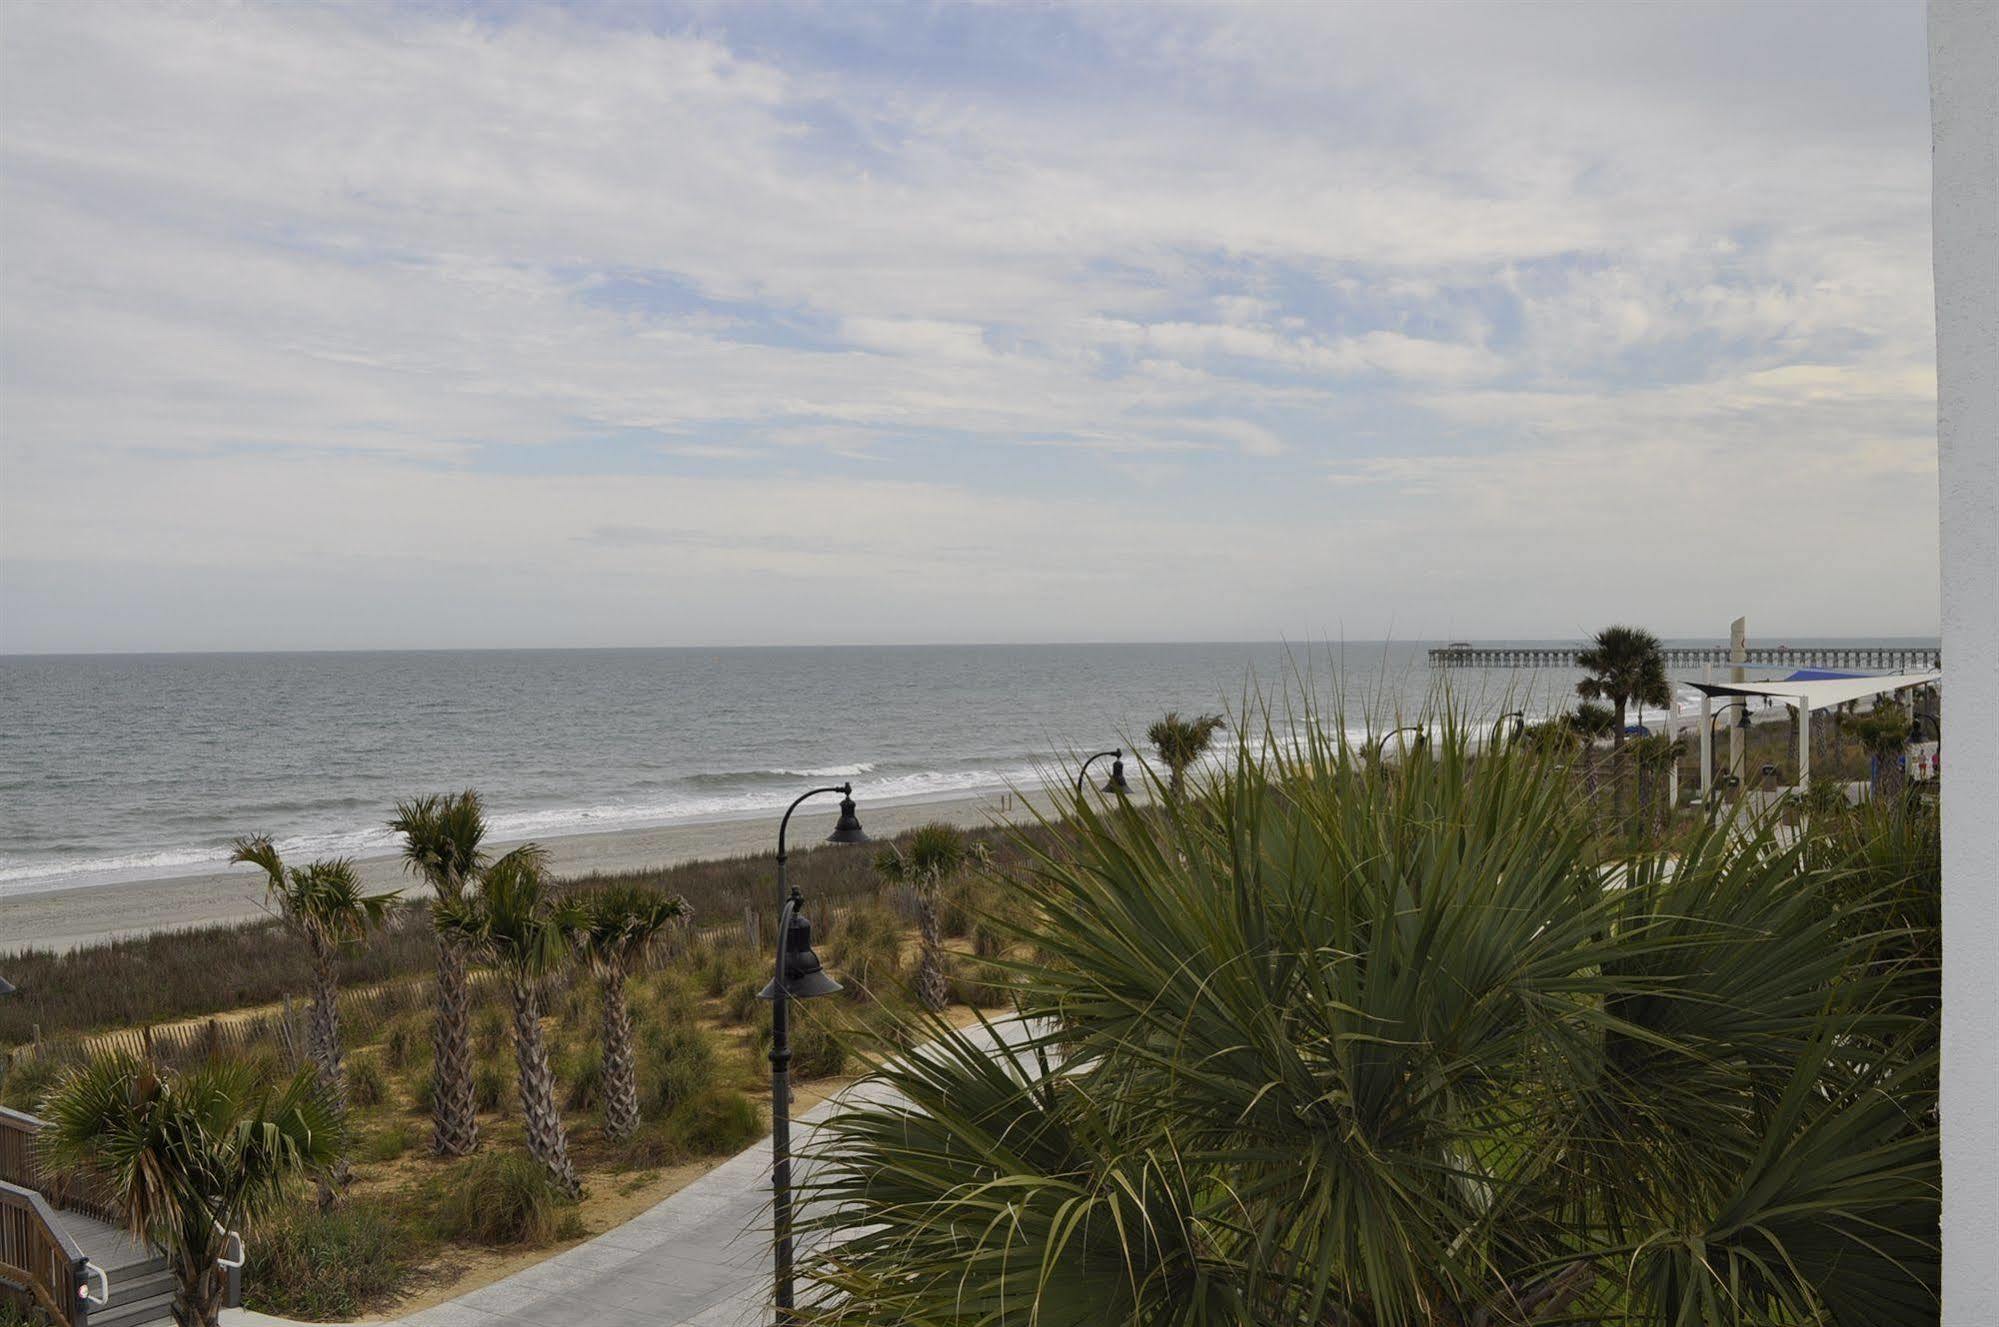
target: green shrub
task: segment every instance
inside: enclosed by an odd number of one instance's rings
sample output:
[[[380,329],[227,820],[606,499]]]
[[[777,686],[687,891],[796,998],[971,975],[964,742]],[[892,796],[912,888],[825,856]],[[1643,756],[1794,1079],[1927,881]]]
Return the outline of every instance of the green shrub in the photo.
[[[514,1090],[518,1074],[510,1055],[490,1054],[480,1059],[475,1066],[473,1078],[475,1108],[482,1112],[508,1113],[514,1098]]]
[[[754,1104],[739,1090],[716,1087],[702,1092],[681,1103],[665,1121],[665,1129],[690,1155],[724,1155],[739,1152],[763,1135],[763,1125]]]
[[[427,1065],[411,1079],[409,1108],[412,1113],[421,1115],[432,1113],[435,1105],[435,1079],[432,1067]]]
[[[767,1006],[758,997],[760,992],[768,982],[768,977],[762,980],[752,977],[738,983],[729,990],[724,999],[722,1012],[725,1020],[733,1024],[744,1025],[756,1021],[758,1016]]]
[[[601,1043],[593,1037],[571,1039],[559,1055],[556,1071],[557,1080],[564,1090],[564,1109],[595,1112],[603,1104],[603,1057]]]
[[[805,1013],[801,1016],[795,1013],[791,1031],[793,1076],[803,1080],[837,1076],[847,1071],[848,1050],[829,1020],[814,1013]]]
[[[387,1084],[382,1071],[373,1056],[358,1052],[349,1061],[347,1067],[348,1100],[351,1106],[364,1109],[378,1106],[387,1096]]]
[[[17,1303],[6,1281],[0,1281],[0,1327],[56,1327],[52,1319],[38,1306],[27,1303],[24,1299]]]
[[[538,1163],[525,1154],[493,1151],[464,1162],[443,1182],[434,1213],[435,1230],[444,1238],[492,1246],[540,1247],[580,1229],[580,1217]]]
[[[938,918],[940,931],[945,937],[960,938],[970,934],[977,917],[983,908],[985,889],[983,882],[972,878],[962,878],[953,882],[942,890],[938,902]]]
[[[1008,969],[989,962],[959,957],[949,965],[947,977],[947,998],[949,1002],[984,1009],[1009,1006],[1013,998],[1013,975]]]
[[[699,976],[704,993],[711,998],[719,998],[727,994],[732,987],[756,975],[762,968],[761,958],[745,946],[738,944],[716,944],[709,947],[700,964]]]
[[[406,1154],[415,1143],[410,1125],[397,1121],[367,1135],[358,1148],[358,1154],[363,1161],[383,1163],[395,1160]]]
[[[390,1022],[383,1040],[383,1052],[388,1066],[398,1071],[407,1069],[428,1054],[430,1046],[429,1020],[423,1015],[405,1015]]]
[[[249,1260],[245,1277],[246,1307],[265,1313],[306,1319],[331,1320],[351,1318],[385,1306],[404,1293],[423,1260],[422,1240],[380,1208],[352,1202],[323,1215],[303,1208],[254,1230],[246,1244]]]
[[[849,998],[862,1003],[878,998],[877,988],[889,988],[900,978],[906,923],[892,911],[883,907],[856,908],[840,919],[827,949]]]
[[[509,1015],[496,1003],[487,1003],[477,1009],[473,1022],[473,1044],[480,1054],[489,1056],[497,1053],[507,1046],[510,1038]]]
[[[32,1113],[39,1106],[41,1098],[60,1076],[60,1068],[51,1056],[28,1056],[24,1054],[7,1061],[0,1073],[0,1105]]]
[[[693,1022],[667,1024],[648,1024],[641,1033],[639,1055],[639,1092],[642,1112],[650,1119],[662,1115],[716,1083],[719,1061],[709,1034]]]

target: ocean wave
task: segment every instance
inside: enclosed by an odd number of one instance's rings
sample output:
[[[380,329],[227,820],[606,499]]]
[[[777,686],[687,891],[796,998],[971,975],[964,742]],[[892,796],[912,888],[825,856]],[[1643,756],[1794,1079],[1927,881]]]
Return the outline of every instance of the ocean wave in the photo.
[[[742,776],[733,776],[736,786],[728,791],[515,810],[488,809],[489,841],[506,842],[744,818],[781,811],[795,794],[791,788],[744,787]],[[189,875],[226,869],[229,847],[218,841],[208,845],[183,845],[161,850],[28,859],[0,857],[0,894],[23,894],[73,886]],[[931,799],[950,800],[1038,782],[1037,771],[1029,765],[998,768],[911,772],[858,784],[855,791],[864,815],[867,804]],[[398,838],[377,819],[370,823],[317,827],[275,835],[278,850],[293,861],[332,856],[366,857],[393,854],[400,846]],[[862,778],[877,766],[868,762],[783,774],[787,778]]]

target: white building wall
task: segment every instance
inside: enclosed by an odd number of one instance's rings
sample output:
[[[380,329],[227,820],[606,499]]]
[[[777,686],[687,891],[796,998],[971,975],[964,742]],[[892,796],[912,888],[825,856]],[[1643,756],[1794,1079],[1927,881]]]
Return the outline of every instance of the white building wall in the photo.
[[[1944,1184],[1944,1327],[1990,1327],[1999,1321],[1999,4],[1992,0],[1930,0],[1929,29],[1933,133],[1933,218],[1938,347],[1945,746],[1943,939],[1945,955],[1942,1102]]]

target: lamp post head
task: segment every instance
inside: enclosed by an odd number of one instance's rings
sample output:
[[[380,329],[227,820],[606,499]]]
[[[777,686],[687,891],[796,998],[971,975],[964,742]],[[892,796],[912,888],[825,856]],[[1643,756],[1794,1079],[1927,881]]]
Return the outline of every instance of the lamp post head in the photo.
[[[1109,777],[1102,786],[1102,792],[1125,796],[1129,794],[1129,785],[1125,776],[1121,749],[1114,753],[1113,763]]]
[[[848,845],[865,843],[870,840],[862,827],[856,812],[856,806],[851,794],[851,783],[840,788],[843,794],[838,821],[826,840],[827,844]]]
[[[809,999],[835,994],[844,988],[824,972],[821,961],[812,947],[810,922],[800,911],[790,912],[784,944],[785,950],[783,994],[792,999]],[[773,978],[759,994],[758,999],[775,1000],[780,993],[777,979]]]

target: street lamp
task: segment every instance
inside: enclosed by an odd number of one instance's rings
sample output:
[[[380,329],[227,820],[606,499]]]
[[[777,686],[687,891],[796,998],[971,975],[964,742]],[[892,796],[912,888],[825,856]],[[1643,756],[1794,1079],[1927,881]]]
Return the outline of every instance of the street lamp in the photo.
[[[1427,734],[1424,728],[1418,725],[1406,725],[1392,730],[1375,744],[1375,757],[1377,761],[1382,759],[1386,744],[1402,732],[1414,732],[1416,736],[1412,745],[1417,750],[1421,750],[1427,742]]]
[[[1511,739],[1516,740],[1523,735],[1526,729],[1524,711],[1517,710],[1502,714],[1493,724],[1492,743],[1496,745],[1499,740],[1500,729],[1510,721],[1512,725],[1510,732]]]
[[[1740,708],[1742,712],[1736,726],[1746,732],[1752,725],[1751,714],[1746,699],[1735,699],[1714,710],[1709,719],[1709,746],[1711,750],[1714,746],[1715,723],[1732,708]],[[1737,778],[1731,770],[1730,779]],[[1712,765],[1710,764],[1710,779],[1712,779]]]
[[[811,944],[811,926],[803,911],[804,899],[797,889],[786,887],[786,833],[791,816],[806,799],[835,792],[842,796],[838,821],[826,842],[845,846],[869,841],[856,815],[851,783],[813,789],[795,799],[781,819],[776,862],[778,891],[781,906],[777,931],[775,977],[758,995],[772,1003],[772,1047],[769,1058],[772,1072],[773,1162],[772,1182],[777,1322],[783,1327],[794,1322],[792,1213],[790,1187],[789,1090],[790,1049],[788,1019],[789,1000],[821,997],[841,991],[841,985],[826,974]]]
[[[1106,756],[1112,757],[1113,762],[1110,776],[1102,786],[1102,791],[1120,796],[1129,795],[1129,786],[1125,777],[1122,759],[1122,749],[1118,748],[1093,754],[1083,764],[1076,779],[1076,791],[1079,798],[1082,794],[1088,770],[1093,763]]]

